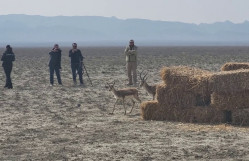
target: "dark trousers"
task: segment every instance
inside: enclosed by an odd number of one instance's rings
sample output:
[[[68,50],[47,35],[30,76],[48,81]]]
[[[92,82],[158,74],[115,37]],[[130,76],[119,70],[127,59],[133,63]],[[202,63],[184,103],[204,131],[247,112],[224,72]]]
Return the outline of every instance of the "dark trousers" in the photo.
[[[9,65],[3,66],[6,77],[6,82],[5,87],[12,88],[13,88],[11,78],[11,73],[13,65],[11,64]]]
[[[59,67],[49,66],[50,72],[50,84],[54,84],[54,71],[56,73],[57,79],[59,84],[62,84],[60,73]]]
[[[78,73],[79,77],[80,83],[83,84],[83,75],[82,71],[83,73],[82,66],[80,64],[76,63],[75,64],[71,64],[72,74],[74,83],[75,81],[76,83],[76,76]],[[77,70],[77,74],[76,72]]]

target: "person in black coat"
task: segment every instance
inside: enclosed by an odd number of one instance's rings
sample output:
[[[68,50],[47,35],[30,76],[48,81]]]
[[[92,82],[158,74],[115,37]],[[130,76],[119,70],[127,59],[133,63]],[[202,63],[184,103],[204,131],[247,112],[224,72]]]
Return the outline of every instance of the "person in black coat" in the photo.
[[[62,51],[60,49],[58,44],[55,44],[54,47],[50,53],[49,51],[50,59],[49,63],[50,75],[50,85],[53,86],[54,82],[54,70],[55,72],[57,77],[58,83],[58,84],[62,85],[61,76],[60,77],[61,61],[61,53]]]
[[[15,56],[12,50],[12,47],[9,45],[6,46],[6,50],[3,54],[1,58],[1,61],[3,61],[2,66],[4,69],[4,70],[6,77],[6,83],[4,87],[5,88],[12,89],[13,87],[11,79],[11,73],[13,65],[13,61],[15,61]]]
[[[82,67],[83,57],[81,52],[78,48],[77,50],[77,45],[78,44],[74,43],[72,45],[73,48],[69,51],[69,56],[71,59],[71,65],[73,80],[75,85],[77,84],[76,79],[76,74],[77,76],[76,72],[76,70],[79,76],[80,85],[84,85],[83,80],[83,71]]]

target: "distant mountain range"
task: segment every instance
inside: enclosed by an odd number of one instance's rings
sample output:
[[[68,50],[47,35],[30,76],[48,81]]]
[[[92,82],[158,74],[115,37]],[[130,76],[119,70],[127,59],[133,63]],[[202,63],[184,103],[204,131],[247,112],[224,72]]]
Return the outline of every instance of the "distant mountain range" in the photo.
[[[63,43],[72,42],[80,42],[91,43],[96,45],[101,44],[108,45],[115,44],[117,45],[125,43],[126,44],[128,40],[133,39],[138,43],[145,44],[161,45],[174,44],[218,44],[249,44],[249,21],[245,21],[244,23],[235,24],[229,21],[213,23],[214,24],[193,24],[177,22],[159,21],[155,21],[143,19],[130,19],[124,20],[113,17],[109,18],[105,17],[91,16],[74,16],[72,17],[66,16],[46,17],[42,16],[20,15],[0,15],[0,40],[1,44],[7,43],[26,44],[30,43],[33,44],[42,44],[59,42]]]

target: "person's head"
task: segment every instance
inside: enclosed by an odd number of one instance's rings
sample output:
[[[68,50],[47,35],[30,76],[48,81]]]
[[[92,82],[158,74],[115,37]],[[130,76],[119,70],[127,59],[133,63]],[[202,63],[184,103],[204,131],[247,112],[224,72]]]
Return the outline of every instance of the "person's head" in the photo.
[[[6,51],[12,51],[12,49],[10,45],[7,45],[6,47]]]
[[[59,49],[59,45],[57,44],[55,44],[54,47],[55,50]]]
[[[77,49],[77,44],[75,43],[72,44],[73,49]]]
[[[129,42],[129,45],[132,46],[134,45],[134,40],[131,39]]]

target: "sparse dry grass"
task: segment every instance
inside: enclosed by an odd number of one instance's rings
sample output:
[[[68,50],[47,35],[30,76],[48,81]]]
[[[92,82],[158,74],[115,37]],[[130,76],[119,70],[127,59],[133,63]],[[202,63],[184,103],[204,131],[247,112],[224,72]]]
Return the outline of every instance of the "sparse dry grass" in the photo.
[[[85,75],[84,80],[87,84],[87,88],[73,87],[68,55],[68,48],[62,48],[62,75],[63,87],[56,86],[49,88],[48,55],[50,47],[30,49],[26,48],[14,48],[16,59],[12,75],[14,86],[14,90],[0,90],[0,160],[117,160],[207,160],[211,159],[220,160],[249,159],[248,143],[249,145],[248,129],[239,127],[223,125],[186,124],[161,121],[141,121],[140,110],[137,106],[131,115],[123,116],[123,106],[118,105],[114,115],[107,115],[113,106],[115,100],[110,92],[105,90],[104,83],[116,80],[116,84],[125,87],[126,80],[123,47],[89,48],[82,48],[86,58],[85,64],[95,87],[90,87]],[[139,70],[147,69],[151,76],[147,83],[159,83],[161,79],[158,72],[162,66],[169,66],[186,65],[212,71],[218,71],[224,62],[245,62],[249,57],[249,47],[139,47]],[[140,90],[140,96],[143,101],[152,99],[144,90]],[[0,68],[0,86],[4,86],[3,68]]]

